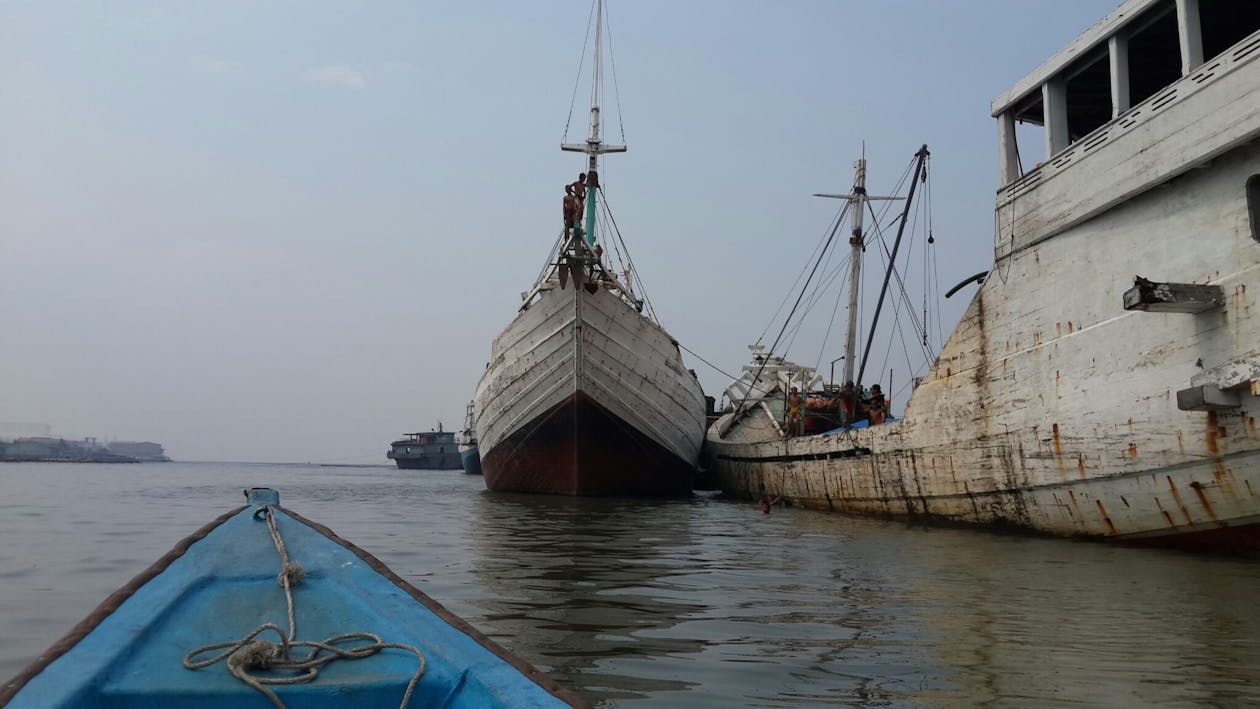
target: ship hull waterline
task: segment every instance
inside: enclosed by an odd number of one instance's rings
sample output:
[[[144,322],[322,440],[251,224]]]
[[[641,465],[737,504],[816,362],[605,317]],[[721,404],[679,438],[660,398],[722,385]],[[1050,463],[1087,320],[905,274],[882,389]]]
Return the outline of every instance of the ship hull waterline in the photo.
[[[683,365],[679,345],[661,326],[641,313],[639,309],[606,288],[579,287],[576,277],[568,287],[558,279],[544,282],[536,300],[528,302],[493,342],[490,363],[478,387],[474,410],[484,482],[489,490],[569,495],[662,497],[690,496],[705,430],[705,400],[697,378]]]
[[[505,492],[528,492],[582,496],[678,497],[691,494],[695,470],[694,464],[678,457],[601,406],[583,392],[579,391],[542,414],[503,441],[481,461],[487,489]]]

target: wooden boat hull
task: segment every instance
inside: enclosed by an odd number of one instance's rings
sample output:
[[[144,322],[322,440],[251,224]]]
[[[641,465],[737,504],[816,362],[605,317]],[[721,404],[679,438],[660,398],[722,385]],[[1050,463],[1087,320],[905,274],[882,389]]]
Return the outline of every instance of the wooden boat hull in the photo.
[[[542,414],[498,445],[483,463],[487,487],[492,490],[588,496],[686,496],[692,491],[695,465],[679,458],[648,437],[623,422],[583,392],[578,392]]]
[[[481,475],[482,471],[478,444],[461,444],[459,449],[462,465],[465,473],[472,475]]]
[[[0,688],[0,703],[13,708],[144,706],[214,707],[270,707],[271,701],[236,679],[221,665],[195,670],[184,669],[182,658],[191,650],[211,643],[237,640],[267,621],[287,628],[284,590],[275,582],[280,560],[264,523],[249,506],[226,514],[194,534],[109,599],[23,673]],[[322,640],[344,632],[374,632],[387,642],[415,645],[424,653],[428,665],[411,698],[410,706],[581,706],[583,700],[493,642],[390,571],[379,560],[336,536],[332,531],[284,509],[275,515],[290,557],[304,565],[307,577],[293,589],[297,640]],[[365,658],[339,660],[326,666],[313,683],[272,686],[283,701],[302,707],[398,706],[419,662],[413,653],[387,649]]]
[[[490,490],[577,495],[677,496],[690,494],[705,429],[705,403],[698,379],[684,367],[678,345],[665,331],[614,294],[598,288],[593,292],[574,283],[562,288],[557,280],[515,318],[493,343],[491,361],[479,385],[476,400],[476,426],[484,477]]]
[[[707,441],[709,467],[726,493],[749,498],[775,494],[803,506],[844,512],[1015,528],[1051,534],[1183,547],[1235,549],[1260,542],[1260,287],[1260,198],[1249,201],[1245,188],[1260,172],[1260,55],[1250,55],[1249,64],[1219,79],[1234,85],[1228,101],[1249,106],[1246,119],[1223,118],[1186,104],[1168,108],[1167,121],[1183,121],[1210,136],[1234,135],[1233,144],[1209,157],[1181,144],[1153,169],[1137,174],[1111,166],[1151,146],[1116,140],[1073,162],[1077,176],[1097,188],[1042,202],[1041,186],[1005,196],[1023,217],[1039,208],[1064,210],[1069,216],[1017,225],[1013,239],[998,243],[995,273],[981,287],[931,370],[911,396],[903,421],[854,431],[783,439],[763,409],[751,409],[738,420],[729,414],[711,428]],[[1123,296],[1136,274],[1157,274],[1169,280],[1210,284],[1224,293],[1223,304],[1200,313],[1125,310]],[[1117,195],[1111,205],[1081,204],[1115,188],[1111,180],[1139,178],[1156,186],[1139,194]],[[1229,398],[1217,407],[1181,408],[1178,393],[1202,388],[1225,392]],[[1067,190],[1073,183],[1060,178],[1053,190]],[[1182,122],[1167,128],[1180,138]]]

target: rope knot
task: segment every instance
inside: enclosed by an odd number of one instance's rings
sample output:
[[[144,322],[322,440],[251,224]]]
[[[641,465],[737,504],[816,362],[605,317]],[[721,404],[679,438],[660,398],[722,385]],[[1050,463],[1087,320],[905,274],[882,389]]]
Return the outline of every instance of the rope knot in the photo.
[[[299,585],[304,579],[305,574],[304,569],[300,563],[295,561],[285,561],[277,577],[277,583],[282,587],[293,587]]]
[[[254,639],[233,652],[228,661],[229,667],[268,669],[277,661],[283,659],[283,645],[260,639]]]

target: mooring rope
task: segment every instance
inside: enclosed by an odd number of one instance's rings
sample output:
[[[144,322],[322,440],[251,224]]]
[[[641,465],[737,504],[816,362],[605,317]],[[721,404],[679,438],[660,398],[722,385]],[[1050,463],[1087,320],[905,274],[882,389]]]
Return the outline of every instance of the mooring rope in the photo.
[[[229,672],[236,678],[268,697],[276,708],[286,708],[276,693],[265,685],[290,685],[315,681],[321,667],[337,659],[359,659],[373,655],[385,648],[408,650],[419,658],[419,667],[408,684],[399,708],[406,708],[416,685],[426,670],[427,662],[423,652],[415,646],[385,642],[374,633],[354,632],[337,635],[320,642],[296,640],[295,609],[291,588],[302,582],[305,574],[301,564],[289,559],[287,548],[278,528],[272,508],[269,504],[254,514],[265,516],[272,540],[281,559],[281,568],[276,581],[285,591],[289,632],[271,623],[261,625],[239,640],[206,645],[190,651],[183,659],[183,665],[189,670],[197,670],[225,660]],[[298,673],[289,675],[260,675],[249,672],[255,670],[286,670]],[[292,657],[290,649],[295,647],[312,648],[304,657]],[[278,643],[257,638],[269,630],[281,638]],[[339,643],[357,640],[366,642],[348,647],[338,647]],[[207,659],[197,660],[198,656],[218,650],[223,651]]]

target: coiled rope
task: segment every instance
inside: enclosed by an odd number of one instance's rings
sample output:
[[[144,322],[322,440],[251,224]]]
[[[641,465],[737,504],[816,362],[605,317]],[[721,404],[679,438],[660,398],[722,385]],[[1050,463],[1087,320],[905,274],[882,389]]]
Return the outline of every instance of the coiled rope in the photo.
[[[268,505],[254,513],[265,517],[271,537],[282,562],[276,582],[284,589],[287,606],[288,632],[271,623],[261,625],[239,640],[206,645],[191,651],[183,658],[184,668],[198,670],[225,660],[229,672],[236,678],[268,697],[276,708],[286,707],[275,692],[265,685],[292,685],[315,681],[322,666],[339,659],[359,659],[373,655],[386,647],[410,651],[419,658],[419,667],[408,684],[399,708],[406,708],[416,685],[426,670],[427,662],[423,653],[415,646],[385,642],[373,633],[355,632],[336,635],[321,642],[296,640],[295,609],[291,588],[303,582],[304,571],[300,563],[289,559],[286,546],[278,528],[272,507]],[[287,675],[253,674],[250,670],[282,670],[297,673]],[[273,632],[280,638],[279,643],[257,638],[268,631]],[[290,650],[297,647],[311,648],[306,656],[294,657]],[[197,660],[198,656],[215,651],[222,651],[207,659]],[[360,640],[360,644],[342,645]]]

